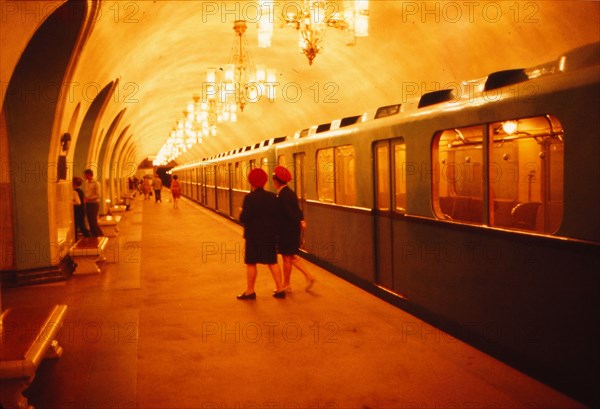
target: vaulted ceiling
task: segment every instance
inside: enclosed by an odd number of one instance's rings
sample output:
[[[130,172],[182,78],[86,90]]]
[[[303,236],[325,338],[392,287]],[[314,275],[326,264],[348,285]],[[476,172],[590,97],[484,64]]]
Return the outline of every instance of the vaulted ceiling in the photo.
[[[68,99],[63,118],[71,118],[79,103],[84,113],[101,89],[113,81],[118,81],[96,131],[104,134],[116,116],[125,109],[113,135],[128,134],[129,143],[134,144],[136,162],[156,155],[193,94],[200,94],[207,67],[222,67],[229,62],[234,37],[233,22],[239,19],[248,20],[247,40],[254,62],[276,69],[278,84],[274,103],[263,98],[240,113],[238,123],[219,126],[218,135],[207,139],[177,159],[179,164],[269,138],[292,134],[297,130],[405,100],[448,84],[481,77],[498,70],[536,65],[554,59],[568,49],[600,40],[600,3],[592,1],[462,2],[426,2],[371,0],[370,5],[370,32],[368,37],[359,38],[355,46],[346,46],[344,33],[333,28],[327,29],[322,51],[311,66],[298,50],[297,34],[292,28],[275,26],[272,47],[264,49],[257,47],[257,9],[252,1],[101,1],[86,41],[72,60],[70,79],[74,97]],[[2,1],[2,74],[2,96],[24,48],[47,16],[63,2]],[[292,2],[275,1],[275,13],[279,15]],[[81,127],[81,115],[74,128]],[[338,8],[342,2],[333,2]]]

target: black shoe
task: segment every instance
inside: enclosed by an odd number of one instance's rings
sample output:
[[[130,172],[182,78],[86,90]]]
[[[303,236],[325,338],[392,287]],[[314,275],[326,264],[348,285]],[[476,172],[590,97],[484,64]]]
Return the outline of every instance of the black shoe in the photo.
[[[276,290],[273,294],[273,297],[278,298],[284,298],[286,297],[286,293],[285,290],[284,290],[277,292]]]
[[[256,298],[256,294],[255,292],[248,294],[246,294],[245,292],[237,296],[237,299],[242,300],[255,300]]]

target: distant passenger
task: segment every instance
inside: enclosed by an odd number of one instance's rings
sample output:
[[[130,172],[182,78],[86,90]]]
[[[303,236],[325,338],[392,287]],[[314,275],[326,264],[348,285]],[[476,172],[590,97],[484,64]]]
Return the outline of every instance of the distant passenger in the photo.
[[[277,190],[277,194],[281,215],[281,220],[279,232],[278,251],[282,255],[283,261],[283,287],[286,292],[291,292],[291,286],[290,282],[292,266],[296,267],[304,274],[307,284],[305,290],[309,291],[315,282],[315,278],[306,270],[306,267],[298,255],[301,244],[301,233],[307,227],[303,217],[303,213],[298,204],[298,199],[294,191],[289,188],[287,184],[293,178],[288,169],[282,166],[277,166],[274,170],[273,179],[274,185]]]
[[[244,197],[240,221],[244,226],[244,237],[246,241],[245,252],[245,263],[247,267],[247,287],[245,292],[236,297],[241,300],[252,300],[256,299],[254,287],[257,274],[257,264],[267,264],[270,270],[276,285],[276,289],[272,295],[277,298],[285,298],[285,292],[282,288],[281,279],[281,271],[277,262],[277,239],[279,218],[276,216],[279,210],[276,196],[272,193],[264,190],[268,177],[265,171],[256,167],[249,172],[248,179],[254,190]]]
[[[178,207],[178,202],[181,196],[181,192],[180,183],[178,180],[178,176],[174,174],[171,183],[171,190],[173,201],[173,206],[176,210]]]
[[[144,175],[142,180],[141,187],[142,191],[144,195],[144,200],[149,200],[151,195],[152,187],[151,183],[150,176],[146,175]]]
[[[77,233],[79,232],[85,237],[90,237],[90,233],[87,228],[85,222],[85,212],[84,193],[81,188],[83,181],[80,177],[74,177],[72,181],[73,189],[74,214],[75,226],[75,238],[77,238]]]
[[[155,195],[155,203],[161,202],[162,204],[161,195],[162,185],[162,181],[156,173],[152,181],[152,187],[154,191]]]
[[[95,237],[99,237],[104,235],[98,224],[98,216],[100,208],[99,204],[101,188],[99,182],[94,179],[92,170],[87,168],[84,172],[84,176],[86,180],[84,187],[84,197],[86,217],[90,228],[91,236]]]

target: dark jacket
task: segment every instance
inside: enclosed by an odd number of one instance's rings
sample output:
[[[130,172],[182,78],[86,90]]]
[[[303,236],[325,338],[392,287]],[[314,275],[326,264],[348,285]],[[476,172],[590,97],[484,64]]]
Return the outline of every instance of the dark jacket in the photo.
[[[247,195],[244,199],[240,216],[240,221],[244,226],[244,238],[249,241],[263,243],[272,243],[276,241],[278,233],[280,219],[277,198],[272,192],[268,192],[261,188],[258,188]]]
[[[287,233],[300,234],[300,223],[303,219],[303,214],[298,204],[298,199],[294,191],[291,190],[288,186],[284,186],[280,191],[278,195],[282,219],[281,228],[282,233]]]

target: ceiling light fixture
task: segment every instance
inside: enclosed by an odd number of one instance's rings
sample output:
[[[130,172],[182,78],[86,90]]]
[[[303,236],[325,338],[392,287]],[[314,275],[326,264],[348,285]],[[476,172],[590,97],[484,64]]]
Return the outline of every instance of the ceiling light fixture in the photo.
[[[325,1],[304,0],[303,4],[291,3],[285,4],[282,15],[283,26],[291,27],[297,30],[299,37],[299,49],[308,59],[310,66],[316,56],[323,51],[322,43],[327,26],[345,31],[348,36],[345,45],[356,45],[356,37],[368,36],[369,26],[369,0],[344,0],[342,13],[338,9],[338,3]],[[264,0],[259,2],[261,15],[258,24],[258,39],[259,47],[270,47],[274,20],[273,2]]]
[[[268,96],[269,100],[273,101],[275,97],[274,87],[276,79],[275,70],[269,69],[262,65],[255,66],[248,46],[244,36],[247,29],[246,20],[236,20],[234,24],[235,38],[232,49],[230,63],[226,65],[224,70],[215,70],[212,78],[207,78],[208,85],[203,88],[207,91],[204,101],[218,95],[221,103],[231,108],[233,103],[242,111],[250,103],[258,102],[263,95]]]

